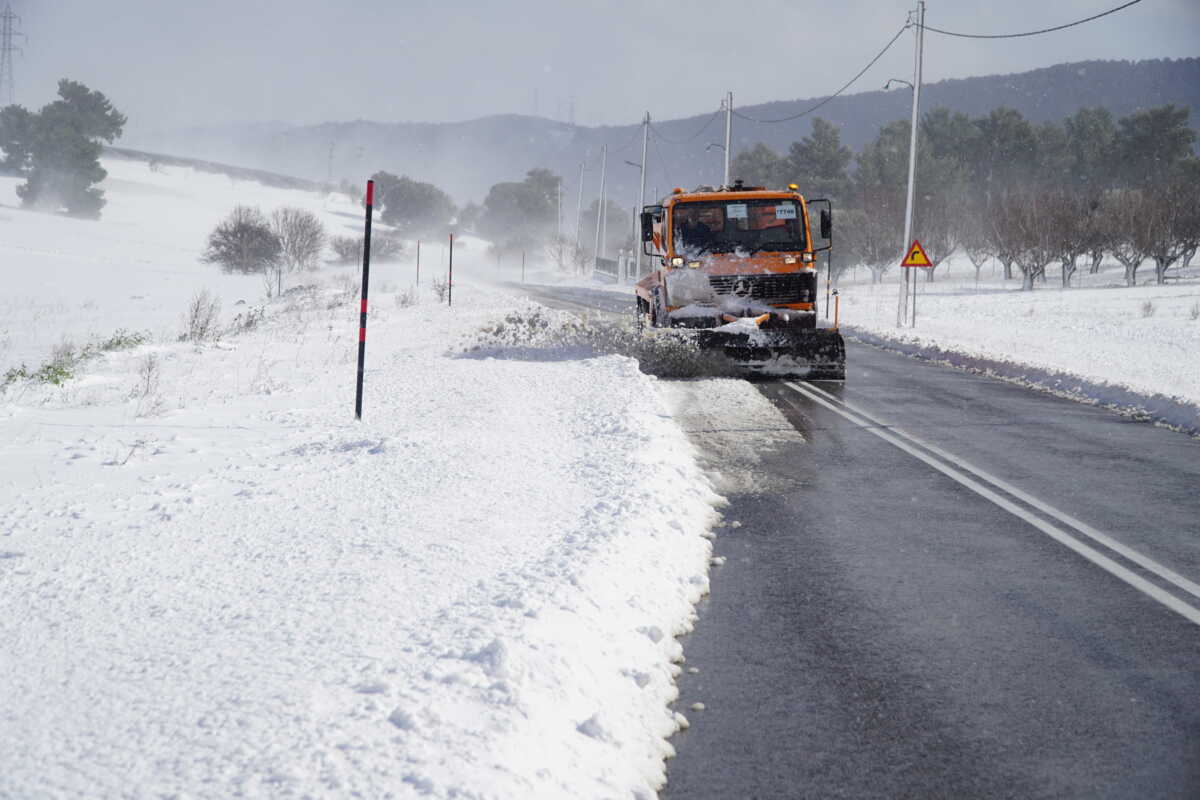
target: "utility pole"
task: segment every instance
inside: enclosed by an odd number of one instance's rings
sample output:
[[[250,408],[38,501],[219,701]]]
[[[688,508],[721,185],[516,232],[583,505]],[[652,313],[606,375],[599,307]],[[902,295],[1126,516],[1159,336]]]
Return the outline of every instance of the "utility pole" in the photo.
[[[642,151],[639,199],[634,216],[634,246],[636,250],[636,276],[640,279],[642,272],[642,265],[643,247],[639,233],[638,215],[645,206],[645,198],[647,163],[648,143],[650,115],[647,110],[643,123],[643,146]]]
[[[906,254],[912,240],[912,227],[918,128],[919,102],[922,76],[923,54],[923,38],[925,7],[925,0],[918,0],[916,11],[910,13],[910,24],[914,12],[917,19],[915,42],[910,141],[910,152],[907,187],[904,238],[901,252]],[[908,316],[909,269],[903,267],[904,279],[900,287],[897,316],[897,327],[903,327]],[[915,275],[912,279],[914,294],[916,283]]]
[[[732,116],[733,107],[732,92],[728,92],[724,103],[726,112],[726,120],[724,152],[724,178],[723,185],[727,187],[731,185],[730,176],[731,152]]]
[[[603,244],[602,231],[602,226],[604,221],[606,178],[607,144],[602,146],[601,180],[595,236],[595,244],[593,262],[593,269],[595,265],[595,259],[602,257],[602,253],[601,248]]]
[[[584,186],[584,175],[586,162],[581,162],[578,186],[578,194],[576,220],[575,245],[577,249],[580,247],[582,216],[582,201]]]
[[[0,15],[0,97],[7,97],[7,102],[3,105],[11,105],[15,103],[15,88],[13,72],[13,52],[20,52],[20,48],[15,47],[13,43],[14,38],[23,34],[16,30],[16,23],[21,19],[12,10],[11,5],[6,4],[4,11]]]

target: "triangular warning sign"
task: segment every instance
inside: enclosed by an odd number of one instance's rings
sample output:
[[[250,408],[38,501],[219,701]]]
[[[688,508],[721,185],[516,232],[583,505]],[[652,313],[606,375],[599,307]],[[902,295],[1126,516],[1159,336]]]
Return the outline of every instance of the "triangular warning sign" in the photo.
[[[907,252],[906,258],[901,263],[900,267],[919,267],[926,268],[934,266],[924,249],[918,240],[914,239]]]

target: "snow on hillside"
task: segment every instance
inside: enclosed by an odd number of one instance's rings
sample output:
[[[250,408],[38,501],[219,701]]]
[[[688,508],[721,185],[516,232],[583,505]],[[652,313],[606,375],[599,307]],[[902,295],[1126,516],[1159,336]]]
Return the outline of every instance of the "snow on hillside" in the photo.
[[[1016,291],[1020,281],[1005,282],[984,269],[982,281],[976,285],[970,264],[956,259],[933,284],[918,276],[917,329],[896,329],[898,290],[895,275],[884,285],[844,280],[840,289],[842,323],[898,343],[953,351],[1067,373],[1091,380],[1128,388],[1145,395],[1162,394],[1200,405],[1200,267],[1173,272],[1173,280],[1166,286],[1154,286],[1151,267],[1143,268],[1142,286],[1124,288],[1119,265],[1095,275],[1083,276],[1084,287],[1062,289],[1057,273],[1030,292]]]
[[[457,281],[452,310],[438,303],[425,282],[415,306],[400,303],[409,267],[379,265],[373,285],[364,421],[353,421],[358,295],[352,271],[299,277],[318,285],[266,304],[263,318],[245,316],[262,291],[254,279],[228,277],[196,260],[206,231],[234,203],[305,205],[341,221],[320,199],[192,173],[151,173],[144,164],[114,162],[105,218],[95,223],[0,208],[5,276],[23,287],[19,302],[6,292],[9,352],[37,362],[55,341],[150,327],[148,342],[98,353],[62,384],[14,381],[0,399],[0,651],[0,797],[279,796],[652,797],[663,780],[668,736],[685,721],[669,709],[681,652],[674,636],[690,628],[694,602],[707,590],[708,540],[720,502],[656,385],[630,358],[554,348],[502,346],[521,339],[528,304],[468,280]],[[224,294],[221,337],[197,344],[176,341],[186,300],[201,286]]]
[[[224,298],[227,311],[238,299],[251,303],[264,292],[259,277],[226,274],[198,260],[211,230],[236,204],[258,206],[267,213],[280,206],[298,206],[318,213],[333,235],[361,235],[362,213],[343,196],[323,197],[310,193],[280,189],[187,168],[166,166],[152,170],[146,162],[107,158],[102,162],[110,177],[102,184],[108,201],[100,220],[84,220],[23,211],[16,196],[17,178],[0,175],[0,264],[5,288],[0,300],[0,367],[37,362],[65,339],[76,342],[110,334],[115,328],[175,331],[188,300],[198,289],[206,288]]]

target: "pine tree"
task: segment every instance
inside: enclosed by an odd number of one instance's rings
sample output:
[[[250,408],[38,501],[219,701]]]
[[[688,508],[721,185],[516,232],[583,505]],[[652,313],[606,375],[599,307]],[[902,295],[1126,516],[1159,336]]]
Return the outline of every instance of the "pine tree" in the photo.
[[[17,175],[21,174],[28,166],[32,151],[34,136],[34,126],[35,116],[22,106],[10,105],[0,110],[0,151],[4,152],[4,157],[0,162],[0,172]]]
[[[847,169],[853,158],[853,152],[841,143],[839,128],[819,117],[814,119],[810,135],[791,145],[784,167],[789,182],[796,182],[805,196],[837,199],[847,196],[850,184]]]
[[[734,158],[731,165],[732,178],[742,180],[747,185],[763,186],[771,188],[778,188],[786,183],[782,178],[783,159],[771,148],[765,144],[759,143],[752,148],[739,152]]]
[[[30,151],[31,169],[27,181],[16,190],[24,205],[54,210],[64,208],[72,215],[97,217],[104,204],[103,191],[94,187],[108,175],[99,162],[103,141],[111,142],[120,136],[127,118],[118,112],[103,94],[89,89],[80,83],[64,79],[59,82],[59,99],[46,106],[36,115],[31,115],[33,136]]]

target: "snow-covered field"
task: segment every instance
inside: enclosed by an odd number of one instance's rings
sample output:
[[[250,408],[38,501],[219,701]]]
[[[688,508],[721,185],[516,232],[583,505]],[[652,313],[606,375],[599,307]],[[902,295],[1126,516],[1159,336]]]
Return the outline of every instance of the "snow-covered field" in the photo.
[[[453,311],[438,303],[425,282],[416,305],[400,306],[409,264],[374,268],[364,421],[353,421],[357,320],[357,285],[334,270],[296,278],[316,285],[266,305],[262,322],[230,331],[232,321],[262,300],[256,279],[224,276],[197,260],[206,231],[235,203],[308,205],[334,223],[356,224],[320,199],[182,170],[162,174],[132,162],[110,162],[109,205],[101,222],[84,222],[15,209],[8,181],[0,214],[0,249],[6,284],[4,365],[41,362],[60,339],[106,338],[118,327],[151,331],[145,344],[95,355],[61,386],[16,380],[0,398],[0,700],[0,797],[652,797],[662,782],[669,735],[687,721],[669,709],[682,652],[674,636],[690,628],[694,603],[707,588],[711,533],[721,504],[658,384],[627,357],[527,345],[527,303],[464,277],[456,283]],[[223,336],[200,344],[177,342],[184,306],[198,287],[224,297]],[[471,247],[455,261],[470,274]]]
[[[1141,272],[1142,285],[1126,289],[1119,265],[1109,265],[1098,275],[1082,275],[1083,285],[1064,290],[1056,273],[1032,292],[1019,292],[1019,281],[1006,282],[986,265],[978,285],[968,261],[955,260],[930,283],[920,274],[917,279],[917,328],[896,329],[898,286],[894,273],[885,284],[871,285],[868,280],[843,280],[840,290],[842,323],[897,343],[954,351],[997,361],[1007,361],[1123,387],[1145,395],[1161,394],[1200,404],[1200,267],[1171,271],[1179,276],[1164,286],[1153,285],[1153,272],[1148,265]]]

